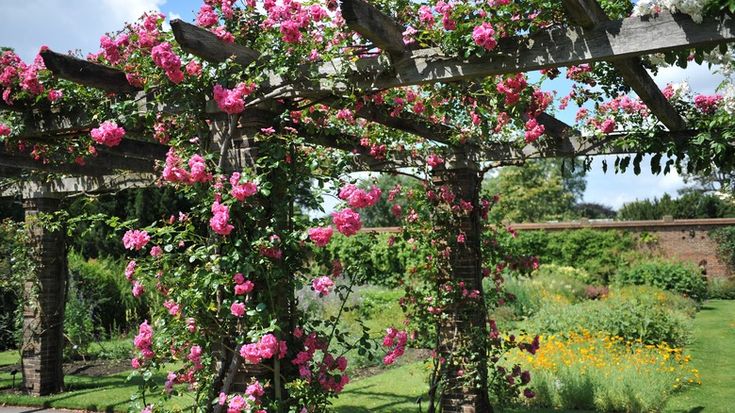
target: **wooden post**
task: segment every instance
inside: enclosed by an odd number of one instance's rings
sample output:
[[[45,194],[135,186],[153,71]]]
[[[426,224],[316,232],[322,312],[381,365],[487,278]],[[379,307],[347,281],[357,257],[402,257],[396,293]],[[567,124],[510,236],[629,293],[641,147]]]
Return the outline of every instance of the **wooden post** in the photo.
[[[35,277],[25,282],[24,291],[22,359],[23,387],[29,393],[38,397],[62,391],[64,386],[62,369],[64,340],[63,334],[65,305],[67,289],[67,263],[66,248],[63,231],[49,231],[39,222],[38,214],[55,212],[59,208],[60,199],[53,194],[45,192],[33,194],[24,200],[25,220],[29,233],[35,268]]]
[[[448,317],[440,322],[438,335],[439,345],[439,356],[446,360],[442,368],[443,379],[441,388],[440,409],[443,413],[485,413],[493,411],[488,399],[486,309],[481,299],[473,305],[464,300],[445,310]],[[452,248],[449,259],[448,279],[438,281],[442,283],[448,281],[456,284],[463,281],[465,289],[482,291],[482,257],[481,246],[482,224],[479,202],[479,192],[481,185],[481,176],[478,165],[459,149],[453,160],[448,160],[445,169],[436,172],[433,178],[435,183],[449,186],[459,199],[471,201],[474,207],[471,213],[456,218],[455,222],[438,222],[439,226],[449,229],[449,233],[465,234],[465,243]]]

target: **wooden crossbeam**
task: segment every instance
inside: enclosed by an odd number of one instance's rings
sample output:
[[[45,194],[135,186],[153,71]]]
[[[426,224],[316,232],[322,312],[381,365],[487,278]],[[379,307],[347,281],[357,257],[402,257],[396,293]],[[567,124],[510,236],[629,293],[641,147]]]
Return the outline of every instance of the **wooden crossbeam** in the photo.
[[[170,23],[175,38],[183,50],[211,63],[221,63],[232,57],[234,61],[244,67],[247,66],[259,58],[259,53],[247,47],[234,43],[228,43],[218,38],[214,33],[202,28],[183,21],[179,19],[173,19]]]
[[[645,69],[638,57],[613,60],[611,63],[622,76],[626,82],[649,108],[654,115],[670,130],[674,131],[683,130],[686,125],[684,120],[663,94],[660,89]],[[609,18],[596,0],[561,0],[570,18],[577,24],[586,29],[591,29],[604,22],[609,22]]]
[[[48,49],[40,53],[46,67],[54,73],[57,77],[71,81],[79,84],[96,88],[115,93],[134,93],[142,89],[130,85],[123,71],[99,64],[76,58],[72,56],[60,54]]]
[[[389,54],[394,61],[402,58],[408,49],[403,41],[403,32],[405,28],[396,22],[391,18],[364,0],[343,0],[341,4],[342,15],[349,27],[353,30],[369,40],[375,45]]]
[[[579,27],[556,27],[538,32],[530,37],[517,37],[502,39],[492,55],[471,60],[465,60],[445,55],[437,48],[415,50],[408,53],[407,57],[393,64],[382,57],[361,59],[356,62],[337,60],[323,63],[313,70],[324,80],[292,82],[281,76],[272,75],[262,89],[273,90],[284,89],[290,92],[294,89],[305,96],[351,90],[376,91],[404,86],[464,80],[504,74],[523,72],[625,58],[667,51],[712,46],[735,41],[735,21],[728,15],[706,19],[701,23],[694,23],[689,16],[663,12],[655,16],[635,17],[601,23],[590,29]],[[330,76],[340,73],[348,73],[346,82],[327,80]]]
[[[0,192],[0,197],[14,196],[20,193],[24,198],[31,198],[36,194],[42,193],[46,194],[69,195],[84,193],[90,194],[117,191],[125,189],[153,187],[156,183],[157,176],[153,174],[127,173],[110,175],[65,177],[53,179],[48,181],[42,182],[33,181],[21,182]]]

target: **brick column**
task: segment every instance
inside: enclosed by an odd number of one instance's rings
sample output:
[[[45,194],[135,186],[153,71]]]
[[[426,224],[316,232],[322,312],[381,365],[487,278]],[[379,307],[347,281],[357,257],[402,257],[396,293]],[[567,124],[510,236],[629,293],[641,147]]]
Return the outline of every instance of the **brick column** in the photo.
[[[493,412],[488,399],[487,374],[486,309],[482,300],[468,300],[459,302],[444,311],[449,316],[440,322],[438,335],[440,356],[447,360],[442,369],[443,383],[440,399],[441,411],[445,413],[482,413]],[[454,244],[452,239],[448,240],[452,246],[448,262],[449,267],[446,272],[448,279],[439,280],[440,284],[448,280],[455,284],[463,281],[466,289],[482,291],[482,257],[481,246],[482,222],[479,203],[479,192],[481,185],[481,178],[477,164],[462,153],[457,153],[452,161],[447,161],[446,169],[436,171],[433,178],[436,184],[449,186],[457,196],[457,200],[471,201],[474,207],[472,213],[456,217],[452,222],[438,222],[439,226],[447,229],[449,234],[465,233],[465,244]]]
[[[35,277],[26,281],[24,289],[22,360],[23,386],[28,393],[38,396],[63,391],[63,372],[62,368],[64,339],[63,329],[67,282],[67,264],[66,249],[63,231],[49,231],[38,223],[38,213],[49,213],[58,209],[61,199],[42,193],[24,200],[25,218],[29,233],[33,257],[35,261]]]

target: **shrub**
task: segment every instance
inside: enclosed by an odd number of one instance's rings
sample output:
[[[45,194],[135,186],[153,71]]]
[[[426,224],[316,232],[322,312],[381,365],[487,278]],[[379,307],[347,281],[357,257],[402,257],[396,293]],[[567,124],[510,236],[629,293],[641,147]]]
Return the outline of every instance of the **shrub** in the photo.
[[[735,270],[735,227],[725,227],[710,232],[710,237],[716,241],[718,250],[718,254],[720,258],[731,270]]]
[[[317,258],[324,263],[329,263],[333,260],[337,259],[345,263],[361,263],[366,282],[370,284],[392,287],[396,287],[410,269],[425,264],[426,252],[418,249],[415,244],[401,238],[401,234],[391,234],[359,233],[350,237],[335,235],[323,251],[322,256]],[[389,243],[392,238],[393,244]]]
[[[586,283],[590,283],[593,279],[586,270],[577,268],[570,266],[565,266],[554,264],[541,264],[537,270],[532,273],[534,277],[544,278],[571,279]]]
[[[699,372],[689,366],[690,360],[680,349],[662,345],[652,346],[626,340],[620,337],[585,333],[569,335],[565,338],[551,336],[542,338],[540,347],[533,357],[514,350],[506,357],[509,365],[518,364],[531,370],[531,387],[536,393],[536,398],[520,400],[520,402],[536,407],[560,409],[586,409],[598,411],[621,411],[632,412],[659,411],[671,394],[684,386],[701,384]]]
[[[605,284],[618,268],[625,264],[624,253],[636,248],[636,240],[626,232],[609,230],[604,231],[588,229],[549,232],[543,231],[521,231],[516,238],[512,240],[510,247],[517,255],[533,255],[538,257],[541,264],[554,264],[562,266],[571,266],[585,271],[591,276],[588,282]]]
[[[506,306],[511,309],[516,319],[532,316],[545,306],[567,305],[584,300],[586,287],[585,283],[570,275],[573,271],[567,271],[559,273],[554,273],[548,268],[543,271],[534,272],[532,278],[521,276],[508,277],[504,285],[505,292],[510,294],[512,298],[508,300]],[[488,284],[492,282],[487,280],[485,288],[493,288]]]
[[[735,278],[729,278],[713,277],[708,280],[707,289],[708,298],[713,299],[735,299]]]
[[[9,220],[2,220],[0,224],[0,351],[16,347],[20,340],[22,317],[24,283],[32,272],[33,264],[30,258],[31,251],[27,245],[27,234],[23,225]]]
[[[536,315],[518,326],[529,333],[552,334],[566,334],[584,331],[588,331],[622,337],[627,340],[638,340],[650,344],[669,343],[680,347],[689,341],[691,328],[691,316],[697,310],[693,302],[662,290],[650,287],[627,287],[611,291],[607,298],[593,301],[586,301],[576,304],[564,306],[543,306]]]
[[[707,292],[707,287],[706,282],[700,271],[694,266],[690,264],[680,263],[658,260],[636,263],[627,268],[622,269],[616,273],[614,281],[619,285],[649,285],[671,291],[675,291],[695,300],[700,301],[706,298]]]
[[[68,259],[71,282],[76,292],[70,291],[68,305],[72,307],[76,304],[74,300],[78,300],[86,309],[94,323],[98,328],[94,333],[103,333],[108,337],[113,336],[121,332],[127,332],[131,327],[135,327],[141,320],[147,318],[148,308],[145,298],[141,300],[136,299],[132,296],[129,283],[125,279],[123,275],[125,263],[111,259],[84,259],[79,253],[71,252]]]

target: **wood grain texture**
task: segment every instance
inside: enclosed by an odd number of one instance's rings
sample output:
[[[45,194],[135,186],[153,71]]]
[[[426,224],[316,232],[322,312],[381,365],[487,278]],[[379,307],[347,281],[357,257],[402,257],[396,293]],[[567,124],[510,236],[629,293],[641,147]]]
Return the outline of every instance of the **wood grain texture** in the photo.
[[[57,53],[49,49],[39,52],[46,66],[50,70],[58,77],[79,84],[104,90],[108,92],[117,93],[134,93],[140,90],[129,83],[124,72],[120,70],[96,63],[91,62],[74,57]]]
[[[259,58],[259,53],[256,51],[236,43],[228,43],[220,39],[210,31],[183,21],[179,19],[175,19],[170,22],[172,30],[177,42],[181,47],[185,51],[212,63],[221,63],[232,57],[234,61],[244,67],[246,67]]]
[[[349,27],[353,30],[369,40],[376,46],[385,51],[395,60],[402,58],[407,49],[403,41],[403,31],[406,29],[388,16],[364,0],[343,0],[341,4],[342,15]]]

